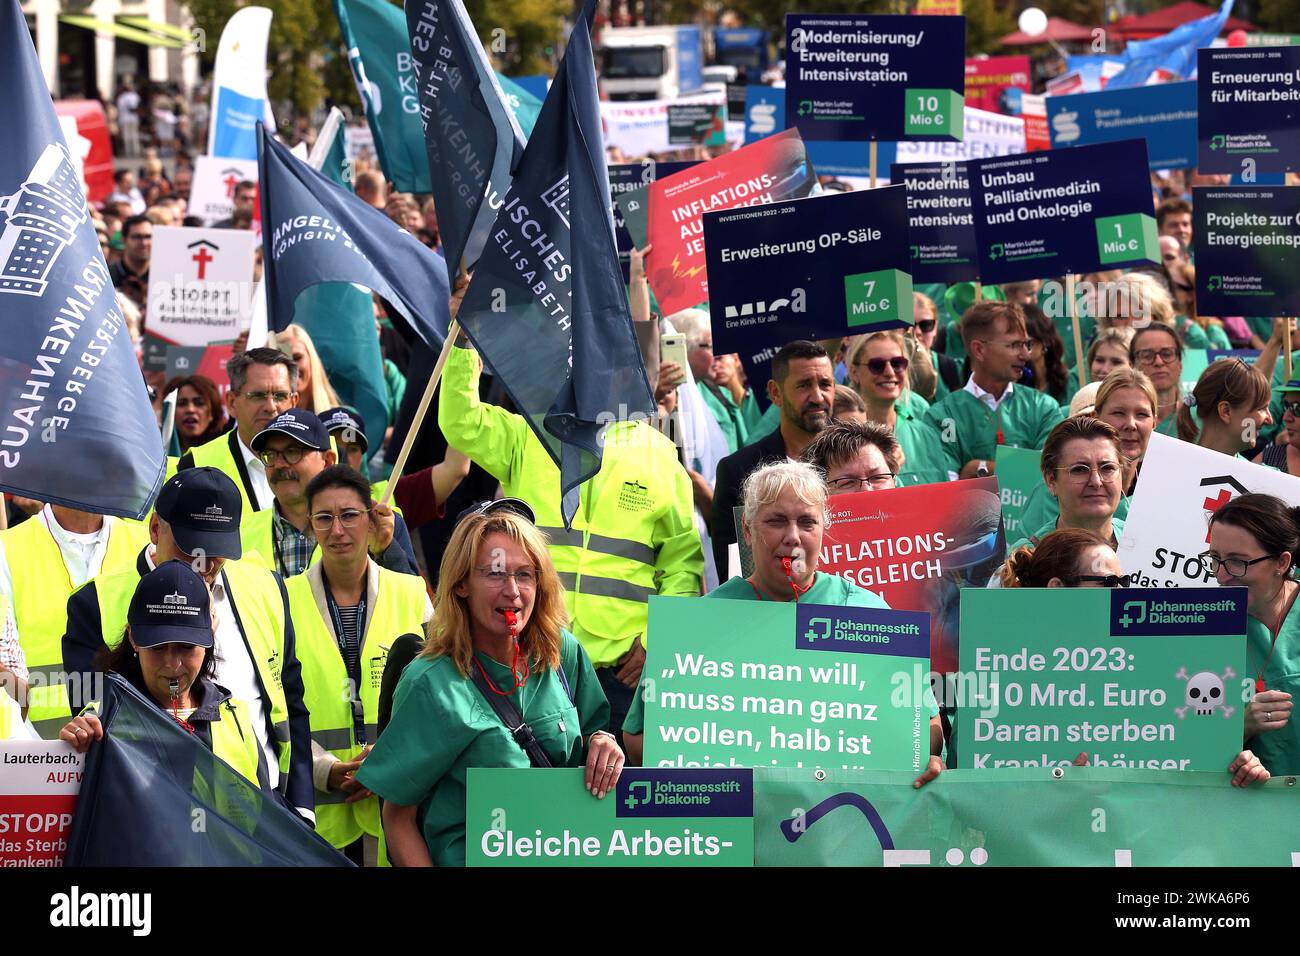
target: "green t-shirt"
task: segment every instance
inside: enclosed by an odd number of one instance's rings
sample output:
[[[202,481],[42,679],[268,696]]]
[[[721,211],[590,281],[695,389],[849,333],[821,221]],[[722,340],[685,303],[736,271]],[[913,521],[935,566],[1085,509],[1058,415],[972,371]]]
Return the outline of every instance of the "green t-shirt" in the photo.
[[[1028,546],[1036,546],[1039,541],[1048,534],[1056,530],[1059,519],[1058,517],[1043,525],[1031,536],[1023,538],[1008,546],[1007,555],[1010,556],[1018,548]],[[1112,528],[1117,547],[1121,539],[1125,522],[1116,515],[1112,517]]]
[[[470,678],[462,677],[450,657],[420,658],[407,666],[395,690],[391,720],[357,774],[358,781],[386,801],[419,808],[417,819],[435,866],[465,866],[466,792],[468,768],[528,768],[530,760]],[[532,674],[512,698],[555,767],[582,766],[584,737],[607,726],[610,708],[588,656],[572,633],[562,630],[561,663],[573,694],[572,702],[555,670]],[[510,669],[483,654],[475,655],[497,688],[513,685]]]
[[[1300,699],[1300,600],[1296,601],[1284,620],[1275,644],[1269,628],[1253,618],[1248,618],[1247,653],[1247,679],[1253,680],[1262,675],[1267,690],[1283,691],[1292,695],[1293,701]],[[1286,725],[1278,730],[1261,734],[1246,741],[1244,746],[1253,752],[1273,776],[1300,774],[1300,715],[1293,711]]]
[[[922,417],[896,404],[895,436],[902,447],[905,458],[903,469],[899,476],[898,485],[903,486],[949,481],[950,475],[947,456],[938,431],[933,425]]]
[[[1058,404],[1049,396],[1030,387],[1013,386],[1010,394],[1002,400],[996,412],[964,388],[953,392],[932,406],[926,414],[926,420],[939,431],[950,471],[959,472],[966,463],[974,459],[991,460],[995,459],[999,430],[1005,444],[1020,448],[1041,449],[1049,433],[1064,417]]]
[[[1023,528],[1040,528],[1056,522],[1060,513],[1059,502],[1048,489],[1045,482],[1040,481],[1029,494],[1022,512]],[[1127,519],[1132,501],[1128,495],[1121,494],[1121,498],[1113,517],[1122,521]]]

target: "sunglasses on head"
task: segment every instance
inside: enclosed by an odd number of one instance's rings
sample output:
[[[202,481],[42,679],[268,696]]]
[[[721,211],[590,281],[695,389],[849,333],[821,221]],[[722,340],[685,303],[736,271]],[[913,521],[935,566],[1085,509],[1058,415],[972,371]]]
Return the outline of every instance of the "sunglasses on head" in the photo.
[[[903,356],[895,356],[889,359],[879,358],[872,358],[864,362],[856,363],[860,366],[865,366],[871,374],[879,375],[884,373],[887,367],[892,368],[895,373],[901,374],[909,368],[909,359]]]

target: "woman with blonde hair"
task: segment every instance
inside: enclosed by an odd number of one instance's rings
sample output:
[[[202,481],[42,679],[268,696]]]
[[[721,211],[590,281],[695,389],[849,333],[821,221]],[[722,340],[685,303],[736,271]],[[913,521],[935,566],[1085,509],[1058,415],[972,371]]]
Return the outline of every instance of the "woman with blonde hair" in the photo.
[[[396,866],[464,866],[466,857],[466,787],[469,768],[586,767],[586,787],[597,799],[614,789],[625,760],[614,737],[605,730],[610,708],[585,650],[568,630],[563,591],[544,538],[527,503],[510,498],[479,504],[460,518],[443,556],[430,638],[422,653],[405,668],[394,694],[392,718],[356,775],[360,784],[383,799],[383,824],[390,855]]]
[[[1130,367],[1129,346],[1132,336],[1132,329],[1115,327],[1100,331],[1089,346],[1086,355],[1088,381],[1095,382],[1103,381],[1114,369]],[[1071,369],[1071,378],[1076,377],[1076,371]]]
[[[281,351],[292,358],[299,370],[297,386],[299,397],[298,407],[317,413],[343,404],[329,382],[328,376],[310,336],[301,325],[294,323],[276,335],[276,344]]]
[[[1205,349],[1211,346],[1204,330],[1197,324],[1184,316],[1180,318],[1171,295],[1162,283],[1149,274],[1138,272],[1122,273],[1105,288],[1099,290],[1096,299],[1098,329],[1115,328],[1141,328],[1150,323],[1160,323],[1177,328],[1186,348]]]

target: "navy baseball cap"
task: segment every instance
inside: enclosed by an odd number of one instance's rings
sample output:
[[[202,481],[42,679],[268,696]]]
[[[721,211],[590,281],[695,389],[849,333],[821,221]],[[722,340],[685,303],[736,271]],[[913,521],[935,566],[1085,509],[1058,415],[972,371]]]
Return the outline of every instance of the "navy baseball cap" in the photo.
[[[257,453],[261,452],[266,442],[272,434],[283,434],[314,450],[321,451],[329,450],[329,434],[320,418],[313,413],[304,409],[292,408],[279,415],[254,437],[251,443],[252,450]]]
[[[173,560],[163,564],[141,578],[130,602],[127,618],[132,639],[138,647],[151,647],[172,643],[212,648],[214,641],[209,605],[209,592],[202,578],[185,562]]]
[[[500,499],[479,502],[466,508],[457,516],[456,523],[458,524],[467,518],[482,514],[490,514],[498,512],[510,512],[526,519],[532,524],[536,524],[535,513],[529,504],[522,499],[510,497],[504,497]]]
[[[159,517],[167,522],[179,547],[188,554],[203,553],[212,557],[239,559],[242,555],[240,528],[242,513],[242,499],[238,488],[231,478],[217,468],[204,466],[182,470],[165,483],[157,498],[155,509]]]
[[[368,441],[366,436],[364,419],[359,413],[341,406],[327,410],[319,416],[331,436],[340,431],[351,430],[353,434],[348,441],[360,443],[363,452],[368,450]]]

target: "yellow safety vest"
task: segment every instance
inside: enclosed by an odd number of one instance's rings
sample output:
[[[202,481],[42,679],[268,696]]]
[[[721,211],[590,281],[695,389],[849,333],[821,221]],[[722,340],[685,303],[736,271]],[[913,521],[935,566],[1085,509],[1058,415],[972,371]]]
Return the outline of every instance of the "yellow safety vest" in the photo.
[[[285,632],[284,604],[274,576],[262,567],[240,561],[227,561],[221,569],[227,585],[227,596],[235,611],[259,678],[271,719],[270,738],[275,749],[282,787],[286,784],[291,758],[291,747],[289,717],[282,679]],[[141,578],[137,569],[133,568],[96,578],[94,582],[104,643],[111,650],[115,650],[124,638],[130,601]]]
[[[74,589],[60,550],[52,533],[38,517],[33,517],[13,528],[0,532],[12,579],[14,615],[29,674],[28,718],[42,738],[53,741],[71,717],[64,677],[62,639],[67,627],[67,601]],[[100,573],[109,574],[124,568],[131,568],[139,551],[149,540],[147,525],[123,519],[114,519]]]
[[[232,428],[229,432],[221,435],[204,444],[191,448],[185,457],[190,459],[194,467],[214,467],[226,474],[234,482],[240,493],[243,507],[242,515],[244,520],[260,510],[256,501],[251,499],[244,477],[245,468],[242,456],[238,449],[239,440],[236,428]]]
[[[262,786],[257,775],[260,758],[260,745],[252,727],[251,716],[246,702],[228,697],[219,707],[220,719],[210,723],[212,753],[246,778],[257,788]]]
[[[505,495],[525,499],[535,511],[537,525],[549,538],[551,555],[561,582],[573,630],[596,667],[612,664],[628,650],[636,637],[645,633],[650,595],[699,595],[705,560],[695,522],[690,478],[677,460],[676,447],[668,438],[643,422],[619,422],[608,427],[600,472],[580,487],[581,500],[571,530],[565,530],[560,510],[560,471],[523,417],[480,402],[474,352],[456,348],[445,366],[440,394],[439,423],[448,441],[501,481]]]
[[[241,543],[243,550],[243,560],[252,560],[269,570],[277,570],[275,555],[273,516],[274,506],[258,512],[244,514],[240,528]],[[318,562],[322,554],[318,543],[310,556],[308,567]]]
[[[312,740],[344,761],[354,759],[363,747],[356,739],[350,679],[332,625],[321,612],[311,586],[311,579],[306,573],[286,581],[304,683],[304,699],[311,716]],[[378,587],[372,606],[368,608],[360,655],[362,720],[367,739],[372,746],[377,735],[379,689],[392,640],[405,633],[422,633],[427,599],[422,578],[378,568]],[[345,847],[365,833],[378,837],[382,832],[378,799],[373,796],[351,804],[343,803],[348,794],[341,790],[316,794],[316,831],[335,847]]]

